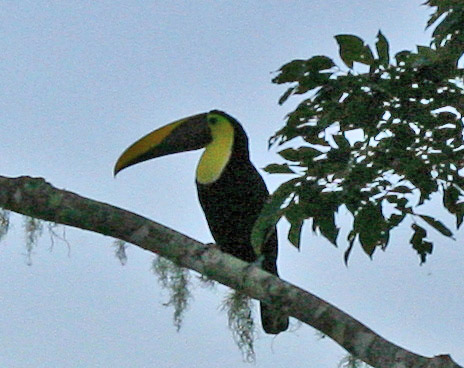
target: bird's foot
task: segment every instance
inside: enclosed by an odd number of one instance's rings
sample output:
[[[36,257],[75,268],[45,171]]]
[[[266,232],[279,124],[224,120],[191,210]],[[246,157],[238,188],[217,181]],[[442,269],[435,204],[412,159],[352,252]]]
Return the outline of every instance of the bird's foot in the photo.
[[[246,272],[250,271],[254,268],[256,267],[262,269],[262,266],[264,261],[264,257],[265,256],[261,255],[257,257],[255,261],[249,263],[245,268]]]
[[[207,243],[204,245],[208,248],[216,249],[220,250],[220,247],[215,243]]]
[[[264,255],[260,255],[258,256],[257,256],[256,260],[249,265],[251,265],[256,266],[260,268],[264,267],[263,266],[264,260],[265,260],[265,256]]]

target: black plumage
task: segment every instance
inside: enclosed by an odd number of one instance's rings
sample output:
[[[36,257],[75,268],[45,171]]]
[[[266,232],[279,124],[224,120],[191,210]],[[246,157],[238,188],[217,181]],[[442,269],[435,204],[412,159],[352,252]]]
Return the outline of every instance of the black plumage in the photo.
[[[247,136],[242,127],[236,120],[223,112],[213,111],[224,116],[232,123],[234,130],[234,141],[230,158],[219,178],[210,184],[201,184],[197,182],[198,196],[212,234],[217,244],[221,250],[245,261],[250,262],[256,261],[257,257],[251,244],[251,232],[264,204],[269,196],[269,193],[263,179],[254,166],[250,161]],[[288,328],[288,316],[284,315],[275,307],[265,303],[261,303],[261,317],[264,330],[268,333],[275,334],[284,331]],[[262,265],[263,269],[273,274],[278,275],[276,262],[278,249],[277,233],[275,228],[271,235],[261,248],[261,253],[263,260]]]

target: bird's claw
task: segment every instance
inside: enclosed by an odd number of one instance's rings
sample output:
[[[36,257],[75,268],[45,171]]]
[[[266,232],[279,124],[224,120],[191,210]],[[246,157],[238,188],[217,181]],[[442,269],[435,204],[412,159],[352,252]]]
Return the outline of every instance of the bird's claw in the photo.
[[[205,246],[206,248],[213,249],[221,250],[219,246],[215,243],[206,243]]]
[[[262,255],[258,255],[255,261],[249,263],[246,268],[247,271],[252,269],[253,267],[257,267],[261,269],[262,269],[263,264],[264,260],[265,257]]]

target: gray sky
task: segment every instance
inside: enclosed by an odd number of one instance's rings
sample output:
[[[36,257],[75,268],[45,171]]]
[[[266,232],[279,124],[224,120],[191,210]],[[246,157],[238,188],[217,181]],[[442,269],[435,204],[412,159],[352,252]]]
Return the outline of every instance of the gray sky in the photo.
[[[144,163],[121,173],[115,181],[111,170],[121,151],[150,130],[176,119],[215,108],[227,111],[243,123],[250,136],[252,159],[259,168],[277,159],[275,150],[267,151],[267,138],[277,130],[295,102],[279,107],[276,102],[286,87],[271,85],[272,73],[289,60],[321,54],[338,57],[334,34],[356,33],[372,44],[379,27],[389,39],[393,52],[414,48],[416,44],[427,44],[429,34],[423,31],[429,10],[418,1],[236,1],[58,1],[3,1],[0,5],[0,138],[0,174],[8,176],[30,175],[44,177],[56,186],[137,212],[207,243],[212,240],[196,198],[194,171],[200,152],[176,155]],[[195,299],[178,334],[172,324],[172,309],[161,306],[167,299],[150,270],[152,255],[133,246],[128,249],[129,262],[123,268],[113,254],[112,239],[78,230],[65,229],[71,248],[57,241],[52,249],[47,233],[34,251],[32,267],[26,265],[22,220],[15,215],[12,229],[0,246],[0,367],[246,367],[227,329],[227,317],[219,308],[225,294],[223,286],[211,291],[195,286]],[[464,277],[462,242],[445,239],[433,233],[436,248],[426,265],[420,267],[418,257],[409,249],[407,228],[397,231],[387,251],[377,253],[371,262],[358,247],[353,251],[348,269],[343,264],[344,245],[337,249],[305,229],[302,249],[299,253],[285,239],[286,224],[281,224],[280,275],[343,309],[391,341],[422,355],[449,353],[460,363],[464,363],[463,281]],[[329,339],[319,340],[312,328],[295,324],[292,331],[273,338],[262,333],[256,344],[258,367],[335,367],[345,352]],[[285,177],[264,175],[272,191]]]

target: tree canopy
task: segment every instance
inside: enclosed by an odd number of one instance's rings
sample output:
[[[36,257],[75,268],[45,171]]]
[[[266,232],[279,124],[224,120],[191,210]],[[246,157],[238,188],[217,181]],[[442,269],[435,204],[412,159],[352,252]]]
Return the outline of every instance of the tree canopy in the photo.
[[[377,248],[384,249],[388,246],[392,229],[403,224],[408,224],[412,231],[409,242],[424,263],[433,249],[433,243],[426,238],[431,228],[448,237],[453,237],[454,232],[423,204],[439,196],[446,210],[455,217],[457,229],[461,226],[464,218],[463,123],[464,102],[463,71],[457,64],[463,52],[464,5],[457,1],[430,1],[426,4],[437,8],[428,21],[427,27],[435,27],[430,46],[417,46],[417,51],[401,51],[392,56],[387,38],[379,30],[374,48],[355,35],[344,34],[335,36],[343,65],[338,65],[330,57],[320,55],[304,60],[294,60],[282,66],[273,80],[277,84],[291,84],[279,100],[281,105],[291,97],[301,95],[303,99],[294,110],[288,114],[285,124],[270,140],[270,145],[279,146],[289,143],[292,147],[280,150],[279,154],[286,162],[269,165],[264,169],[270,173],[289,174],[293,177],[278,188],[255,229],[255,241],[259,243],[266,225],[285,217],[291,225],[288,238],[293,245],[299,247],[303,222],[310,219],[313,231],[317,231],[335,245],[340,244],[339,231],[334,217],[343,207],[352,215],[353,223],[347,235],[346,263],[357,241],[367,255],[372,256]]]

